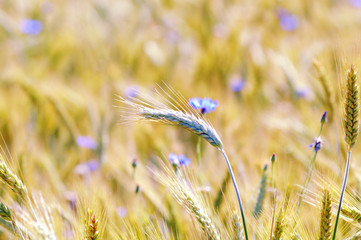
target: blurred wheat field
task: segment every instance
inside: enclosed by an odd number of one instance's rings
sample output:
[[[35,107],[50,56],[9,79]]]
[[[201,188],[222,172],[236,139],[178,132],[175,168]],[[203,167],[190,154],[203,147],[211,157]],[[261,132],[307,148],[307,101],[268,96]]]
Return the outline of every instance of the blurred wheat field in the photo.
[[[0,0],[0,185],[0,239],[246,239],[241,213],[225,157],[229,159],[242,201],[249,239],[331,239],[335,231],[335,239],[361,239],[361,182],[360,143],[356,142],[358,131],[359,99],[357,73],[361,68],[360,42],[361,0],[279,1],[263,0],[257,1],[213,0],[182,1],[168,0],[144,1],[140,0],[42,1]],[[344,196],[337,230],[334,231],[340,195]],[[341,194],[344,176],[348,176],[345,195]],[[349,174],[344,174],[346,163],[350,163]]]

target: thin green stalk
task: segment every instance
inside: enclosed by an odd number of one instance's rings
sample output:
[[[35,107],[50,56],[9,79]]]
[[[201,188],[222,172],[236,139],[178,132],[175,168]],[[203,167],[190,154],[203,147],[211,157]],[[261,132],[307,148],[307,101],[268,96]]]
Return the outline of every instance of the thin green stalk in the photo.
[[[314,168],[317,155],[317,152],[315,152],[310,164],[308,168],[307,175],[306,180],[305,178],[304,186],[301,193],[300,197],[299,197],[297,213],[298,211],[298,214],[301,207],[303,200],[304,195],[312,176],[313,170]]]
[[[200,169],[201,153],[201,137],[198,137],[196,149],[197,158],[198,170]]]
[[[244,229],[245,239],[248,240],[248,235],[247,231],[245,218],[244,213],[240,196],[238,188],[233,172],[231,165],[225,152],[223,148],[220,148],[220,150],[222,153],[225,159],[229,172],[231,176],[232,181],[235,189],[239,205],[241,213],[242,221]]]
[[[275,199],[275,190],[274,175],[274,161],[271,161],[271,177],[272,191],[273,195],[272,193],[272,203],[274,203]]]
[[[347,158],[345,171],[344,176],[342,189],[340,199],[337,213],[334,230],[332,239],[334,240],[336,239],[336,235],[338,223],[339,217],[341,210],[342,203],[346,186],[347,181],[349,172],[349,168],[351,157],[351,149],[349,149],[349,150],[347,153]]]

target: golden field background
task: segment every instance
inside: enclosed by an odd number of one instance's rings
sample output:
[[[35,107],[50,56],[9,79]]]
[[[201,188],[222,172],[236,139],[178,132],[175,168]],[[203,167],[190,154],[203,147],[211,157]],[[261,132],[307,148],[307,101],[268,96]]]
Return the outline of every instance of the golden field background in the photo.
[[[218,151],[203,140],[201,162],[198,169],[196,158],[197,137],[182,129],[157,123],[134,121],[128,124],[116,124],[122,122],[117,95],[125,96],[131,87],[153,92],[157,85],[167,86],[178,91],[187,99],[194,97],[208,97],[218,100],[219,105],[215,111],[206,116],[220,135],[235,172],[246,211],[246,219],[252,239],[269,239],[273,208],[271,200],[272,190],[269,171],[265,203],[260,219],[256,220],[251,213],[256,201],[263,168],[274,152],[277,157],[274,173],[278,194],[277,209],[282,205],[288,184],[292,188],[290,204],[285,220],[287,224],[283,239],[292,239],[296,232],[302,239],[316,239],[319,233],[320,203],[324,185],[332,190],[335,210],[341,187],[346,153],[342,123],[342,86],[351,63],[360,70],[360,51],[361,1],[353,0],[348,1],[324,0],[316,1],[224,0],[172,1],[112,0],[40,1],[0,0],[0,128],[4,160],[22,180],[40,206],[46,206],[52,219],[47,229],[53,229],[55,233],[43,234],[20,214],[26,208],[17,196],[3,182],[0,192],[0,200],[14,212],[15,219],[39,239],[84,239],[84,219],[88,208],[94,209],[98,219],[102,239],[208,239],[196,222],[154,177],[153,171],[164,171],[161,162],[169,163],[167,157],[170,153],[184,154],[192,160],[191,165],[182,168],[192,183],[193,189],[213,218],[224,239],[232,239],[231,212],[238,207],[232,186],[225,192],[223,205],[216,211],[213,207],[213,202],[227,173],[227,167]],[[295,206],[304,181],[309,163],[314,151],[308,147],[319,132],[321,117],[325,110],[329,115],[322,131],[323,145],[317,156],[315,171],[305,200],[315,204],[304,203],[300,214],[296,215]],[[360,147],[358,143],[354,148],[345,203],[360,210]],[[344,218],[340,223],[337,239],[345,239],[360,230],[360,224]],[[40,32],[31,34],[24,32],[23,23],[29,20],[38,20],[42,25]],[[96,149],[87,149],[76,143],[79,136],[87,136],[96,142]],[[20,237],[6,229],[6,222],[1,222],[1,239],[16,239]],[[230,87],[235,78],[244,80],[244,86],[240,92],[234,92]],[[295,230],[291,227],[296,216],[300,220]],[[96,166],[92,172],[88,166],[91,160]],[[136,169],[131,168],[134,158],[138,163]]]

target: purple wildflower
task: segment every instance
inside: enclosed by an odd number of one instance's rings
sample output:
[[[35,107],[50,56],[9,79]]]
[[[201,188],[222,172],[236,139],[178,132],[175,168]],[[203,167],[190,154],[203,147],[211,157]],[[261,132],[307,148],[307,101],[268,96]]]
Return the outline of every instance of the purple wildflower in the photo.
[[[190,164],[191,160],[184,155],[179,155],[172,153],[170,153],[168,157],[168,158],[174,166],[188,166]]]
[[[237,93],[241,91],[244,88],[245,84],[245,83],[242,78],[233,78],[230,83],[229,86],[232,91]]]
[[[20,29],[24,34],[31,35],[37,35],[42,32],[43,28],[43,23],[39,20],[29,19],[25,19],[21,21],[20,25]]]
[[[124,207],[120,206],[118,207],[117,208],[117,215],[121,218],[122,218],[126,217],[127,213],[127,209]]]
[[[288,31],[292,31],[298,28],[299,24],[299,21],[297,16],[293,14],[291,14],[285,9],[283,8],[278,11],[278,17],[280,26],[283,30]]]
[[[127,98],[133,98],[138,96],[139,92],[139,87],[136,85],[132,85],[134,86],[130,86],[125,89],[124,94],[126,97]]]
[[[78,136],[76,140],[78,145],[78,146],[90,149],[95,149],[97,146],[97,142],[93,139],[89,137],[85,136]]]
[[[316,154],[321,148],[323,143],[324,142],[320,136],[315,138],[314,137],[313,143],[308,146],[311,148],[313,147]]]
[[[214,101],[213,102],[211,98],[191,98],[190,100],[189,98],[189,103],[193,108],[197,110],[201,110],[201,114],[205,114],[214,111],[218,105],[218,104],[217,100]]]
[[[349,4],[354,7],[360,8],[361,6],[361,0],[349,0]]]
[[[74,173],[81,175],[85,175],[95,171],[99,169],[100,166],[99,161],[95,160],[90,160],[90,161],[85,163],[81,163],[75,166],[74,171]]]
[[[296,92],[297,97],[305,99],[309,98],[310,94],[310,90],[307,88],[299,88],[301,89],[297,89]]]

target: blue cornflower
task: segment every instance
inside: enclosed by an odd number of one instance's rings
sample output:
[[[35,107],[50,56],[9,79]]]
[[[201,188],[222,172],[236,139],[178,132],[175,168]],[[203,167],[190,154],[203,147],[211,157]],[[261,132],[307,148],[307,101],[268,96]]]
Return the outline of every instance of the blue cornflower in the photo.
[[[88,149],[92,149],[92,150],[96,148],[97,146],[97,142],[93,139],[89,137],[85,136],[78,136],[76,140],[78,145],[81,147],[88,148]]]
[[[139,92],[139,87],[136,85],[132,85],[134,86],[130,86],[125,89],[124,93],[127,99],[128,98],[134,98],[138,96]]]
[[[172,153],[170,153],[168,157],[168,158],[174,166],[188,166],[190,164],[191,160],[184,155],[179,155]]]
[[[43,23],[39,20],[29,19],[25,19],[21,21],[20,26],[20,30],[25,34],[32,35],[36,35],[42,32],[43,28]]]
[[[74,173],[81,175],[85,175],[90,173],[93,172],[97,171],[100,167],[99,161],[95,160],[90,160],[89,162],[81,163],[75,166],[74,169]]]
[[[190,100],[189,98],[189,103],[193,108],[197,110],[201,110],[201,114],[205,114],[214,111],[218,105],[218,104],[217,100],[214,101],[213,102],[211,98],[191,98]]]
[[[314,137],[313,143],[308,146],[311,148],[313,147],[315,152],[317,153],[321,148],[323,143],[324,142],[320,136],[315,138]]]
[[[360,8],[361,6],[361,0],[349,0],[349,4],[354,7]]]
[[[286,31],[292,31],[298,28],[299,24],[299,21],[297,16],[293,14],[291,14],[285,9],[280,9],[278,12],[279,23],[281,28]]]
[[[236,78],[232,79],[229,85],[230,89],[234,92],[236,92],[236,93],[241,91],[244,87],[245,85],[245,81],[244,83],[243,79],[239,78]]]

